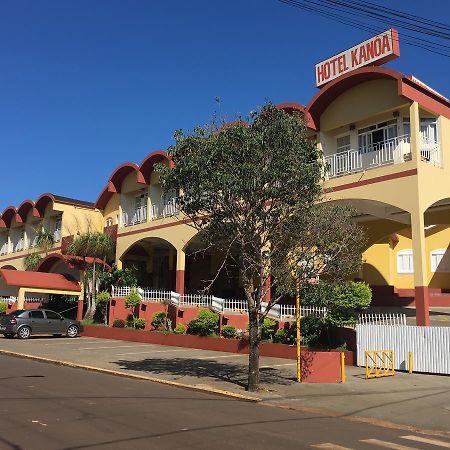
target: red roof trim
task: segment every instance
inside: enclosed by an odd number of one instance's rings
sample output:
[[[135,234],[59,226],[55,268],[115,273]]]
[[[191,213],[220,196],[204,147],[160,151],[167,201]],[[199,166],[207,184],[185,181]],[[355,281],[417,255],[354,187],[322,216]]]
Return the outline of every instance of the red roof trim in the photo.
[[[0,269],[0,275],[7,286],[41,289],[70,291],[77,292],[81,291],[80,285],[76,282],[68,280],[61,274],[46,273],[38,272],[4,269]]]
[[[46,273],[50,272],[53,265],[60,261],[63,261],[68,269],[75,269],[84,270],[86,266],[93,263],[94,258],[90,257],[83,257],[71,255],[63,255],[59,253],[51,253],[41,260],[37,268],[36,267],[36,272]],[[96,264],[104,265],[106,270],[110,272],[111,267],[100,259],[96,258],[95,260]]]
[[[380,79],[384,78],[397,80],[398,84],[398,94],[407,98],[412,101],[416,101],[422,106],[438,114],[444,115],[445,117],[450,118],[450,103],[440,96],[427,89],[421,84],[415,82],[415,81],[399,72],[389,68],[373,66],[366,66],[348,73],[330,82],[320,89],[308,104],[306,108],[310,115],[314,126],[318,131],[320,124],[320,118],[322,114],[332,101],[344,92],[361,83],[374,79]]]
[[[157,163],[161,162],[165,160],[169,162],[169,166],[173,168],[173,164],[166,151],[160,150],[155,150],[146,156],[143,160],[140,165],[140,170],[144,177],[147,184],[150,184],[150,177],[153,170],[153,165]]]

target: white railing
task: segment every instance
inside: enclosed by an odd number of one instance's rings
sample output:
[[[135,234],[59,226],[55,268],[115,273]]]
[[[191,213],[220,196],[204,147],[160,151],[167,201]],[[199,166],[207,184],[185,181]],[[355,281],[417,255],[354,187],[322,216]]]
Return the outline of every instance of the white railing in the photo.
[[[178,209],[175,202],[175,198],[167,202],[159,203],[152,203],[151,208],[152,209],[151,214],[151,219],[154,220],[159,218],[168,217],[178,214]]]
[[[213,296],[204,296],[197,294],[185,294],[180,296],[180,306],[191,306],[204,307],[208,308],[212,306],[212,304]]]
[[[38,242],[38,237],[37,235],[32,238],[34,239],[29,238],[28,241],[29,239],[29,248],[33,248],[38,246],[37,240]]]
[[[338,153],[325,157],[325,162],[328,168],[328,174],[330,178],[338,177],[347,174],[385,165],[404,161],[411,158],[410,135],[403,135],[378,143],[363,147],[357,150],[350,150]]]
[[[24,239],[22,238],[18,240],[17,243],[13,244],[13,252],[18,252],[23,250],[24,248]]]
[[[426,162],[434,166],[439,167],[441,166],[441,156],[440,147],[439,143],[434,142],[423,138],[421,145],[421,159]]]
[[[155,302],[170,303],[176,306],[197,307],[210,308],[217,312],[226,313],[248,313],[248,304],[246,300],[238,299],[220,298],[212,295],[190,294],[185,294],[181,295],[175,292],[171,291],[156,290],[147,288],[136,287],[137,290],[143,302]],[[291,321],[295,320],[295,305],[286,305],[274,304],[267,315],[279,321]],[[301,306],[300,315],[302,317],[313,315],[317,317],[325,317],[327,310],[325,307]],[[112,297],[123,298],[130,294],[132,288],[127,286],[123,287],[116,287],[112,286]],[[260,311],[265,312],[267,307],[267,303],[262,303]]]
[[[8,243],[5,243],[1,245],[0,250],[0,255],[4,255],[8,253]]]
[[[130,226],[146,222],[147,220],[147,206],[143,206],[133,211],[131,215],[127,214],[129,213],[125,211],[122,213],[122,225],[125,226]]]
[[[54,242],[59,242],[61,239],[61,229],[56,229],[53,234],[53,236]]]
[[[325,161],[329,178],[333,178],[385,165],[400,163],[411,159],[410,135],[403,135],[378,143],[363,147],[357,150],[350,150],[333,154],[325,157]],[[439,143],[423,139],[421,141],[421,156],[422,160],[437,167],[441,167],[441,152]]]
[[[358,320],[359,324],[385,325],[390,326],[398,325],[405,326],[407,325],[406,320],[406,314],[394,314],[360,314]]]

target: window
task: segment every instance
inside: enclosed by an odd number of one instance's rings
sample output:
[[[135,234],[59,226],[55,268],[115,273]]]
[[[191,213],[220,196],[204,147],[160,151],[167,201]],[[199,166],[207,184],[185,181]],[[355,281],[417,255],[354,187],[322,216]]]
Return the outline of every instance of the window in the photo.
[[[43,311],[39,310],[29,311],[29,317],[31,318],[40,319],[44,319],[44,316]]]
[[[367,153],[379,150],[390,145],[397,136],[397,119],[392,120],[376,124],[368,127],[362,128],[358,130],[358,144],[360,153]]]
[[[420,133],[422,142],[430,143],[434,144],[438,143],[437,126],[436,119],[432,118],[420,118]],[[404,135],[410,135],[410,123],[409,119],[405,119],[403,123],[403,131]]]
[[[63,318],[59,314],[53,311],[46,311],[47,320],[48,319],[53,319],[60,320]]]
[[[350,149],[350,135],[346,135],[337,138],[337,153],[349,151]]]
[[[413,253],[411,249],[408,249],[400,251],[397,254],[397,273],[401,274],[405,274],[414,273],[413,262]]]
[[[450,255],[447,249],[436,249],[431,252],[431,272],[450,272]]]
[[[105,222],[105,227],[111,227],[113,224],[113,222],[112,218],[107,218]]]

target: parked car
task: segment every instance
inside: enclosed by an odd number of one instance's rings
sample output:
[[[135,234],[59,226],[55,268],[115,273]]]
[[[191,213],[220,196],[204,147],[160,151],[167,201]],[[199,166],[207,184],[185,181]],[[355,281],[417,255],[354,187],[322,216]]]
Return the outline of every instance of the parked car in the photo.
[[[17,310],[9,314],[0,317],[0,331],[6,338],[12,338],[15,334],[20,339],[27,339],[33,334],[52,334],[56,336],[64,335],[73,338],[77,336],[81,326],[78,321],[65,318],[58,313],[47,309],[35,309],[33,310]]]

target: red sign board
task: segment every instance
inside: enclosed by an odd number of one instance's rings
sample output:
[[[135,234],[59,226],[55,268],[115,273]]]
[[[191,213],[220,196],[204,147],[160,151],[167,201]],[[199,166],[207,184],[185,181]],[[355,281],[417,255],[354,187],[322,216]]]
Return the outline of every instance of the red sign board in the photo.
[[[316,79],[316,86],[319,87],[347,73],[367,65],[379,65],[396,58],[400,55],[398,33],[396,29],[390,29],[369,39],[351,48],[315,65]]]

